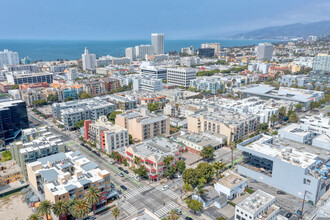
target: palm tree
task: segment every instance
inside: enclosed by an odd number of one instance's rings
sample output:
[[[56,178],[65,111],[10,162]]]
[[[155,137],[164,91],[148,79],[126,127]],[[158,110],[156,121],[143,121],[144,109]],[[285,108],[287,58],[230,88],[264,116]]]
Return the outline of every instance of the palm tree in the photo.
[[[40,202],[40,204],[38,208],[37,209],[37,213],[41,216],[46,216],[47,220],[48,218],[48,217],[51,212],[52,208],[52,204],[49,200],[45,200],[45,201]]]
[[[272,114],[270,118],[271,124],[272,122],[272,127],[273,127],[275,122],[278,121],[278,115],[276,114]]]
[[[174,157],[172,156],[166,156],[163,161],[166,167],[168,167],[168,166],[174,159]]]
[[[52,207],[53,213],[57,216],[58,216],[60,220],[68,213],[68,203],[64,201],[57,201]]]
[[[94,187],[91,186],[89,189],[89,191],[85,198],[86,202],[91,206],[93,207],[93,214],[95,214],[96,204],[99,202],[100,198],[100,191]]]
[[[215,175],[216,175],[218,181],[219,173],[224,167],[225,165],[225,163],[223,162],[216,161],[212,163],[212,165],[215,171]]]
[[[134,159],[134,164],[138,165],[136,166],[140,165],[141,161],[141,158],[136,156]]]
[[[180,218],[177,211],[173,209],[168,213],[167,220],[178,220]]]
[[[193,186],[192,188],[191,184],[185,183],[182,188],[183,190],[183,192],[184,190],[186,194],[188,191],[193,191]]]
[[[197,188],[196,193],[199,197],[203,195],[206,195],[204,194],[208,191],[204,189],[203,188],[201,185],[198,185]]]
[[[120,214],[120,211],[117,207],[113,209],[111,213],[112,213],[112,214],[115,218],[116,220],[117,218]]]
[[[72,216],[76,218],[81,219],[83,218],[90,213],[90,208],[91,208],[87,201],[83,200],[75,200],[71,207],[70,206],[70,210],[69,210]]]
[[[41,218],[36,214],[31,214],[28,218],[27,220],[38,220]]]
[[[231,167],[233,167],[234,163],[234,159],[233,152],[235,148],[235,142],[231,142],[230,144],[231,154]]]

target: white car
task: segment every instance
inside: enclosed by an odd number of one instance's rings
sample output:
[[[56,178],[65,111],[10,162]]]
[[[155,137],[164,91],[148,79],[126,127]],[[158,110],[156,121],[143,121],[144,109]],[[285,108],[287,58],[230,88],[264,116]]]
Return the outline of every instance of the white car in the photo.
[[[140,181],[140,177],[139,176],[135,176],[134,178],[136,181]]]
[[[162,188],[163,191],[167,190],[169,188],[168,185],[164,185]]]
[[[136,175],[133,173],[129,173],[130,178],[131,177],[134,177]]]
[[[183,175],[177,174],[177,178],[181,178],[182,176]]]

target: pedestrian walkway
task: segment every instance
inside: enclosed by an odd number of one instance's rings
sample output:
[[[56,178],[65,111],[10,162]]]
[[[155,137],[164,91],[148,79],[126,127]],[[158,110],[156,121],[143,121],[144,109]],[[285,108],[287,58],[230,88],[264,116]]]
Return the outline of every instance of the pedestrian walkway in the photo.
[[[158,210],[154,213],[156,216],[160,218],[164,216],[173,209],[175,209],[179,207],[179,205],[172,201],[165,206]]]
[[[137,210],[132,204],[127,201],[125,201],[119,206],[129,215],[130,215],[136,212]]]
[[[172,190],[171,189],[163,190],[162,189],[163,186],[161,185],[162,186],[157,186],[156,189],[160,191],[164,194],[168,195],[171,199],[175,199],[179,197],[179,194],[178,194]]]
[[[149,186],[144,186],[142,187],[136,188],[130,191],[125,194],[125,199],[128,200],[136,196],[137,195],[142,193],[152,188]]]

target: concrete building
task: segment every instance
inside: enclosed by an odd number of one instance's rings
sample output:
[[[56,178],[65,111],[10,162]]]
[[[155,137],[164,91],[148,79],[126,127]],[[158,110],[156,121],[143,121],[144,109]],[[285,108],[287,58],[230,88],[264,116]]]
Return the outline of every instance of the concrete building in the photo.
[[[245,157],[242,163],[238,167],[238,173],[262,182],[298,197],[302,199],[305,197],[306,201],[310,201],[316,203],[329,188],[330,186],[330,179],[326,172],[322,171],[325,169],[328,158],[324,160],[320,160],[318,155],[311,153],[306,149],[302,150],[298,148],[289,147],[289,142],[283,141],[267,135],[260,134],[237,145],[237,148],[242,151]]]
[[[144,165],[147,170],[147,174],[152,181],[156,181],[160,179],[163,175],[167,168],[164,163],[164,159],[168,156],[173,156],[174,160],[167,166],[173,166],[177,161],[181,159],[182,152],[183,148],[181,145],[162,137],[155,137],[145,141],[139,144],[126,147],[124,152],[120,152],[127,160],[129,166],[135,166],[134,158],[138,157],[140,160],[139,166]]]
[[[200,48],[198,51],[198,55],[199,57],[210,58],[214,56],[215,56],[215,49],[213,48]]]
[[[90,54],[87,48],[86,47],[83,55],[82,53],[82,66],[83,70],[85,70],[94,71],[96,67],[96,55],[94,54]]]
[[[275,87],[259,84],[252,84],[246,86],[235,89],[233,90],[240,91],[242,95],[242,97],[244,97],[257,96],[263,99],[274,99],[285,100],[294,102],[299,103],[303,105],[303,109],[305,110],[309,109],[309,106],[312,101],[317,101],[321,100],[324,96],[324,92],[308,90],[291,88],[284,87],[280,87],[279,90],[275,90]]]
[[[181,57],[180,60],[180,65],[184,66],[191,67],[191,65],[199,65],[200,63],[200,58],[198,57]]]
[[[205,91],[203,90],[208,91],[212,94],[218,94],[219,89],[220,90],[222,91],[225,87],[225,81],[221,80],[221,78],[215,77],[197,77],[197,78],[190,81],[190,87],[193,87],[197,89],[198,90]]]
[[[22,175],[20,167],[13,161],[12,160],[10,161],[1,162],[0,169],[0,187],[2,186],[6,186],[6,185],[17,181],[22,180]]]
[[[225,173],[223,178],[219,179],[214,185],[214,187],[218,194],[219,194],[230,200],[234,199],[240,196],[244,193],[247,186],[247,179],[237,174],[230,171],[226,173]]]
[[[307,82],[308,78],[306,76],[300,75],[283,75],[282,77],[278,78],[278,82],[283,86],[287,86],[289,87],[293,85],[298,85],[296,86],[303,87]]]
[[[52,106],[52,115],[59,123],[64,125],[65,129],[73,129],[76,123],[82,120],[86,120],[90,119],[94,121],[98,119],[100,116],[105,115],[107,116],[112,113],[115,109],[115,105],[103,100],[99,97],[94,97],[96,98],[82,100],[78,101],[72,101],[61,103],[54,103]]]
[[[326,54],[319,54],[314,58],[313,63],[313,71],[323,71],[330,72],[330,55]]]
[[[115,109],[126,110],[131,110],[136,108],[137,106],[136,100],[130,97],[126,97],[116,94],[111,94],[113,95],[109,95],[100,97],[100,99],[113,103],[115,105]]]
[[[6,73],[7,81],[10,83],[19,85],[25,83],[40,83],[42,82],[53,83],[53,73],[44,72],[36,73],[29,73],[17,74],[14,72],[12,72],[7,74]]]
[[[152,55],[153,53],[153,46],[151,45],[138,45],[140,46],[135,46],[136,58],[143,59],[145,59],[146,55]]]
[[[127,129],[132,136],[132,138],[137,139],[141,141],[155,137],[159,135],[163,135],[168,136],[170,133],[170,119],[166,116],[158,116],[150,113],[149,110],[143,108],[140,112],[134,111],[127,111],[121,114],[116,115],[115,124]]]
[[[24,179],[27,179],[27,175],[26,164],[35,161],[40,158],[66,151],[66,147],[59,136],[54,135],[53,133],[49,132],[47,128],[43,127],[38,128],[34,128],[28,129],[23,130],[22,135],[22,141],[17,141],[11,144],[10,152],[11,152],[13,158],[21,168]]]
[[[207,131],[226,136],[228,144],[232,142],[236,142],[240,139],[242,139],[247,136],[254,132],[259,124],[259,117],[251,114],[234,112],[234,111],[219,107],[220,106],[210,106],[207,110],[187,117],[188,121],[188,131],[194,133],[205,132]]]
[[[216,54],[220,54],[220,50],[221,46],[220,43],[203,43],[202,45],[201,43],[201,48],[210,48],[214,49],[214,53]]]
[[[128,47],[130,48],[126,48],[125,51],[125,57],[129,58],[131,61],[135,59],[136,57],[136,52],[134,47]]]
[[[164,34],[162,33],[153,33],[151,36],[152,45],[153,49],[153,53],[157,55],[162,54],[164,54]]]
[[[235,206],[235,219],[240,220],[246,220],[250,219],[254,220],[256,219],[271,220],[276,220],[280,209],[279,207],[275,205],[276,201],[276,197],[273,196],[260,190],[257,190],[257,191],[239,203]]]
[[[257,58],[261,60],[270,60],[272,59],[273,49],[274,51],[274,46],[272,44],[268,43],[259,43],[259,44],[256,49]]]
[[[178,135],[177,140],[185,145],[187,150],[193,153],[200,155],[201,151],[206,147],[212,146],[215,150],[220,148],[223,147],[226,141],[227,137],[223,135],[210,132],[201,132],[201,133],[182,135],[184,136],[179,136]]]
[[[9,65],[18,65],[19,63],[19,57],[17,52],[10,51],[7,49],[2,50],[4,51],[0,51],[0,67],[3,67]]]
[[[97,59],[96,64],[97,67],[99,67],[111,65],[120,65],[129,64],[131,63],[131,59],[126,57],[115,57],[108,55],[107,56],[103,56]]]
[[[41,71],[41,69],[39,65],[35,64],[27,64],[25,65],[20,65],[8,66],[4,66],[4,69],[8,72],[27,71],[28,71],[32,73],[37,73]]]
[[[156,92],[163,90],[163,83],[161,79],[157,79],[152,77],[148,77],[144,76],[146,77],[142,77],[134,79],[133,80],[133,90],[138,91]]]
[[[195,47],[191,46],[186,48],[181,48],[181,53],[183,54],[194,55],[194,48]]]
[[[76,68],[71,68],[67,71],[66,76],[67,74],[67,80],[72,81],[73,81],[79,77],[79,73]]]
[[[75,199],[84,199],[89,190],[89,187],[93,186],[100,191],[100,197],[99,201],[96,205],[96,209],[105,206],[113,193],[110,180],[110,173],[106,170],[101,170],[95,162],[90,161],[78,151],[75,152],[59,153],[47,157],[41,158],[34,162],[27,164],[28,179],[31,185],[44,199],[54,203],[58,201],[67,201]]]
[[[91,141],[91,143],[95,143],[97,148],[107,153],[111,154],[113,151],[123,147],[127,147],[129,144],[128,130],[117,125],[112,124],[112,122],[108,121],[107,116],[101,116],[97,121],[93,122],[90,120],[86,120],[84,123],[84,137],[85,141]]]
[[[189,87],[190,83],[191,80],[196,79],[196,69],[188,68],[168,68],[167,71],[167,83],[171,85],[182,86],[186,88]]]
[[[212,204],[216,207],[220,209],[227,205],[227,199],[226,199],[222,196],[220,196],[212,186],[208,186],[204,188],[205,192],[205,194],[201,195],[194,194],[192,195],[192,199],[199,200],[197,201],[201,202],[203,207],[206,208],[212,205]]]
[[[146,67],[141,67],[141,74],[144,75],[150,75],[157,79],[159,79],[166,80],[167,78],[167,70],[166,68],[162,68],[153,66],[148,66]]]
[[[14,84],[13,84],[6,82],[0,82],[0,91],[4,93],[7,93],[11,88]]]
[[[0,139],[4,140],[6,142],[13,140],[18,137],[22,129],[25,129],[29,127],[29,123],[26,106],[25,102],[21,100],[7,100],[9,99],[0,101]]]
[[[157,93],[157,95],[165,95],[166,99],[170,101],[171,102],[178,102],[176,101],[184,99],[184,92],[182,90],[176,89],[171,89],[167,90],[162,90],[162,91]]]

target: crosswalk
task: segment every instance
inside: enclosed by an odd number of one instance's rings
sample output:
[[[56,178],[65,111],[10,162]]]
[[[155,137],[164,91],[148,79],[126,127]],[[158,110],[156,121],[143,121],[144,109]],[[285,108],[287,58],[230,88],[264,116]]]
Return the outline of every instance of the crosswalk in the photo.
[[[140,194],[150,189],[151,189],[151,187],[146,185],[147,186],[139,187],[141,188],[136,188],[130,191],[125,194],[125,199],[127,200],[132,198],[139,194]]]
[[[179,205],[175,203],[173,201],[169,203],[165,206],[158,210],[154,213],[158,218],[159,216],[159,218],[164,216],[173,209],[175,209],[179,207]]]
[[[121,208],[126,212],[127,212],[129,216],[131,214],[137,212],[137,210],[132,204],[127,201],[123,201],[125,202],[122,204],[121,203]]]
[[[156,189],[169,196],[170,198],[175,199],[179,197],[179,194],[178,194],[171,189],[162,190],[163,185],[162,187],[162,185],[158,186],[157,185]]]

